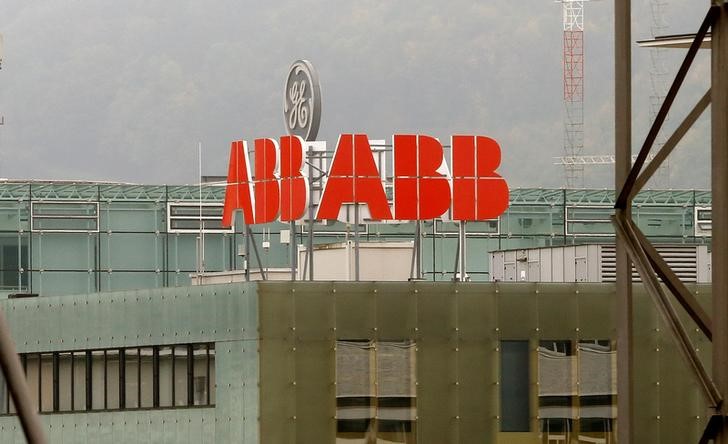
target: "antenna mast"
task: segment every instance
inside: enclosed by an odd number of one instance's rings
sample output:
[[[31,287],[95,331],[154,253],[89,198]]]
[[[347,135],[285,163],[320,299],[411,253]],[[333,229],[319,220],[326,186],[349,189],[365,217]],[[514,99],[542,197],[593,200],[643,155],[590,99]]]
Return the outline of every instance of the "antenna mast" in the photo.
[[[652,91],[650,98],[650,124],[655,120],[661,106],[667,94],[669,80],[665,60],[665,54],[666,48],[654,47],[649,48],[651,63],[650,76]],[[664,18],[664,13],[668,5],[665,0],[651,0],[650,3],[652,19],[652,23],[650,29],[653,39],[657,37],[666,35],[668,25]],[[654,185],[665,188],[670,188],[670,179],[669,156],[658,169],[652,180]],[[660,131],[655,142],[655,148],[657,152],[665,143],[665,137],[664,132]]]
[[[583,42],[584,20],[584,4],[586,0],[557,0],[562,4],[563,16],[563,89],[564,111],[564,139],[563,156],[573,158],[582,154],[584,145],[584,126],[583,109],[584,87],[584,46]],[[564,168],[566,187],[570,188],[583,187],[584,179],[584,166],[577,163],[564,163]]]

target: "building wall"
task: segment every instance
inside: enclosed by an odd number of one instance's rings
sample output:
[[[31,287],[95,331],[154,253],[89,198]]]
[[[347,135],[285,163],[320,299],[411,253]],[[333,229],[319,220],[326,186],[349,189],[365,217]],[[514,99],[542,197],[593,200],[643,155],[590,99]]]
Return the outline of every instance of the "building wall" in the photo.
[[[51,442],[119,442],[156,442],[337,443],[337,340],[371,341],[375,344],[399,342],[414,344],[415,432],[417,443],[543,443],[539,414],[546,411],[540,403],[543,364],[540,360],[546,342],[615,341],[613,284],[451,283],[412,282],[404,283],[269,282],[202,286],[41,298],[12,299],[0,302],[21,353],[215,342],[216,403],[213,407],[162,408],[42,414]],[[705,404],[667,329],[661,323],[648,297],[638,285],[635,291],[635,381],[636,441],[644,444],[696,442],[707,420]],[[512,393],[510,383],[525,387],[527,410],[525,422],[506,433],[506,418],[511,414],[502,395]],[[528,353],[519,372],[504,372],[504,343],[523,340]],[[0,416],[0,442],[22,441],[16,416]],[[704,362],[709,363],[710,344],[690,322],[685,323]],[[709,304],[710,287],[691,287],[703,304]],[[578,375],[579,358],[567,358],[573,373]]]
[[[211,342],[215,344],[215,405],[210,407],[151,408],[116,411],[94,411],[79,413],[50,413],[41,415],[51,442],[138,442],[143,443],[258,442],[258,418],[257,299],[254,288],[243,284],[132,291],[68,296],[3,300],[0,304],[8,320],[20,353],[47,352]],[[0,442],[23,442],[22,433],[16,416],[0,416]]]
[[[416,443],[536,443],[546,439],[539,432],[539,346],[545,341],[569,341],[604,340],[615,344],[614,285],[608,284],[501,284],[391,283],[259,283],[260,323],[261,443],[334,442],[337,433],[336,372],[336,340],[412,340],[416,345]],[[664,328],[647,296],[638,285],[635,298],[635,379],[636,443],[680,443],[697,441],[707,420],[705,404],[668,331]],[[504,432],[501,392],[506,375],[501,374],[502,341],[524,341],[528,341],[528,431]],[[687,322],[696,346],[707,363],[710,355],[710,343]],[[702,301],[708,303],[709,287],[693,287]],[[610,412],[617,403],[613,402],[601,410]],[[576,420],[582,410],[574,409]]]

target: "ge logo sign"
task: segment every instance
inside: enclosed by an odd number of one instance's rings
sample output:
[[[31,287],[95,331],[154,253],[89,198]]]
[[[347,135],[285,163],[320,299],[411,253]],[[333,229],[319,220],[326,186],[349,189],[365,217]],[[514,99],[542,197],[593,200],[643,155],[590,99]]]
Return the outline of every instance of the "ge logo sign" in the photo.
[[[288,135],[298,136],[307,141],[315,140],[319,128],[321,112],[321,97],[320,86],[317,72],[311,63],[305,60],[300,60],[293,63],[288,74],[285,87],[284,102],[284,120]]]

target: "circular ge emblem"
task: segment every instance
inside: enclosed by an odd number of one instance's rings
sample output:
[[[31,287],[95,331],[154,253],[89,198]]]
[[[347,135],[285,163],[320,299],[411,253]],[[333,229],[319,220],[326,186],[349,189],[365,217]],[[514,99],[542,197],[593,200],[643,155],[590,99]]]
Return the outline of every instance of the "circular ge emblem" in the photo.
[[[299,60],[294,62],[289,70],[285,86],[284,105],[284,118],[287,131],[289,135],[297,135],[308,141],[315,141],[319,127],[321,112],[321,95],[318,75],[312,64],[306,60]]]

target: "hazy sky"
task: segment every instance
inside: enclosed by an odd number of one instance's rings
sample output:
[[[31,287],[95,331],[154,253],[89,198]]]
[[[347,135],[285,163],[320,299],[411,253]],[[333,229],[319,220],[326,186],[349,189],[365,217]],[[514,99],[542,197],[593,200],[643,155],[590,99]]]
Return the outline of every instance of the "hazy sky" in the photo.
[[[0,31],[6,40],[0,80],[0,112],[6,119],[0,130],[0,178],[113,180],[143,183],[192,183],[197,181],[197,143],[203,143],[204,174],[225,174],[231,139],[280,136],[284,131],[282,113],[283,84],[288,67],[295,59],[306,58],[316,65],[322,82],[323,112],[319,138],[334,143],[340,132],[365,132],[372,138],[389,138],[395,132],[418,132],[448,140],[452,133],[483,134],[499,140],[503,150],[502,172],[512,186],[560,186],[564,182],[561,167],[552,166],[552,157],[562,155],[562,123],[561,6],[550,0],[491,0],[471,1],[393,0],[176,1],[9,1],[0,4]],[[613,2],[605,0],[586,4],[585,153],[604,154],[613,152]],[[709,126],[705,115],[672,157],[671,187],[708,187]],[[633,87],[635,152],[642,141],[649,125],[650,67],[649,51],[634,46]],[[709,85],[709,52],[700,54],[667,125],[673,128]],[[708,1],[672,0],[666,10],[670,33],[695,32],[707,9]],[[649,0],[633,0],[633,40],[649,37]],[[602,166],[588,170],[586,185],[608,187],[612,181],[612,167]],[[666,65],[672,78],[685,51],[668,51]]]

